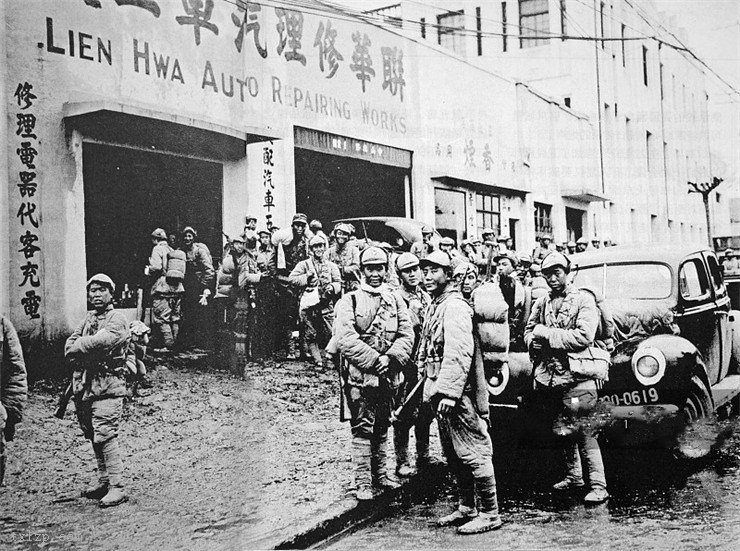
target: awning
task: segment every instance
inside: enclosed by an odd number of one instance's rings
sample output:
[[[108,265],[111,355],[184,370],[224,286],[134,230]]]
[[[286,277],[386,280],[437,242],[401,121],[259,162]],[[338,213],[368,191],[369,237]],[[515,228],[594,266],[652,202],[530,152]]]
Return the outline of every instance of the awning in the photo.
[[[110,143],[135,146],[154,151],[164,151],[219,160],[235,160],[245,157],[247,144],[277,138],[263,135],[264,131],[253,128],[236,128],[194,118],[184,115],[156,110],[143,106],[103,100],[86,102],[64,103],[63,116],[68,130],[79,130],[84,136]]]
[[[444,183],[450,186],[476,188],[490,192],[506,195],[524,196],[532,190],[521,186],[515,181],[490,181],[475,176],[471,177],[467,175],[457,174],[450,174],[448,170],[444,172],[432,172],[431,179]]]
[[[585,202],[602,202],[611,200],[607,196],[591,189],[583,188],[568,188],[562,191],[561,196],[564,198]]]

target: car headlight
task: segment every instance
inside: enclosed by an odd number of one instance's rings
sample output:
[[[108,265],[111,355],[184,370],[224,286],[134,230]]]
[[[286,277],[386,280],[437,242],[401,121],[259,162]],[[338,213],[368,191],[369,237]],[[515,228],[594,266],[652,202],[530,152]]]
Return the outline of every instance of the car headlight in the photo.
[[[654,385],[661,380],[665,372],[666,364],[665,356],[659,349],[652,347],[645,347],[637,350],[633,356],[631,362],[633,371],[638,381],[642,384],[646,386]]]

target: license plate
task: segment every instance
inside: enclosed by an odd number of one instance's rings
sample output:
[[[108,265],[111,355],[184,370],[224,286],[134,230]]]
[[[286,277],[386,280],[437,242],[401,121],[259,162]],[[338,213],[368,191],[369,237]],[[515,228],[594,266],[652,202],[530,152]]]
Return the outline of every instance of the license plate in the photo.
[[[628,391],[621,393],[614,393],[605,395],[600,398],[600,400],[612,403],[617,406],[621,406],[640,405],[657,403],[659,400],[659,395],[657,389],[652,388],[638,390]]]

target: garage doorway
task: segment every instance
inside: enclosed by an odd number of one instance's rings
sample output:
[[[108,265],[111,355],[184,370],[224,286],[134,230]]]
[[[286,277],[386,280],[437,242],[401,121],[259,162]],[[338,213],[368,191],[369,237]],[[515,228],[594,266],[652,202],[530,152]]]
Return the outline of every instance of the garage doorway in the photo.
[[[179,234],[185,226],[193,226],[198,232],[198,239],[209,247],[216,265],[221,258],[222,229],[223,166],[219,163],[187,157],[86,142],[83,147],[83,169],[85,208],[86,263],[88,276],[100,272],[108,274],[117,283],[116,296],[120,308],[136,308],[136,288],[145,284],[143,271],[152,248],[150,236],[153,229],[161,226],[169,233]]]

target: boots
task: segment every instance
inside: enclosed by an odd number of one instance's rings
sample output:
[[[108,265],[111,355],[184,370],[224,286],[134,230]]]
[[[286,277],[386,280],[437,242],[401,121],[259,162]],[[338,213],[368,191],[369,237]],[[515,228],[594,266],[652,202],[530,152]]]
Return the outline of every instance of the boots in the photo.
[[[375,493],[372,488],[371,465],[371,444],[369,439],[353,436],[352,441],[352,459],[354,470],[354,483],[356,487],[356,498],[361,501],[370,500],[374,499]]]
[[[123,464],[117,439],[113,438],[106,442],[98,445],[102,447],[103,456],[109,480],[109,485],[107,493],[102,498],[99,503],[101,507],[109,507],[118,505],[126,501],[127,497],[123,491],[122,477],[123,471]]]
[[[409,431],[406,427],[397,427],[394,428],[394,445],[396,457],[396,474],[401,477],[409,477],[416,474],[416,470],[409,464],[408,455]]]
[[[93,448],[96,457],[98,468],[98,482],[90,485],[89,487],[82,491],[82,497],[89,499],[101,499],[108,491],[109,485],[109,481],[106,469],[105,460],[103,454],[102,444],[97,444],[93,443]]]
[[[373,487],[379,490],[386,490],[399,488],[401,484],[387,472],[387,458],[388,444],[387,437],[384,437],[372,446],[371,461],[372,483]]]

